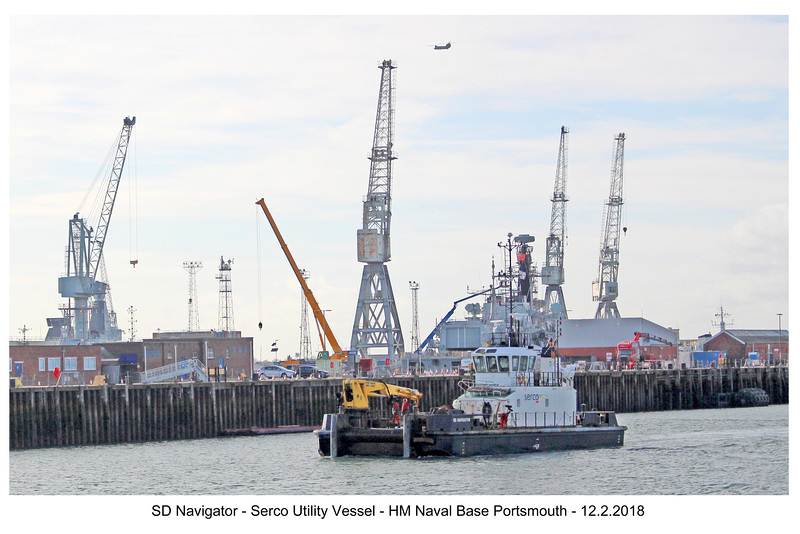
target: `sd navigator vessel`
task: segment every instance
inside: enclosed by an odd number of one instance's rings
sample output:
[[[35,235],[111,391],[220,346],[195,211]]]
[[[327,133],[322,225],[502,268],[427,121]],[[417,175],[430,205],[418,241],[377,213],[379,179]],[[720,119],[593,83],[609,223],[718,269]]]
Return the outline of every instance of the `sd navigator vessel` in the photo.
[[[451,407],[440,407],[424,414],[415,408],[422,395],[418,391],[378,381],[353,379],[343,381],[342,401],[338,413],[325,415],[321,429],[315,431],[321,456],[394,456],[407,458],[433,455],[461,456],[532,452],[623,446],[625,426],[618,425],[614,411],[589,411],[577,406],[577,396],[572,381],[572,371],[562,366],[556,350],[506,346],[480,348],[471,354],[475,378],[461,382],[464,393],[454,400]],[[411,400],[415,406],[399,418],[382,417],[379,410],[369,407],[371,397],[403,398]]]

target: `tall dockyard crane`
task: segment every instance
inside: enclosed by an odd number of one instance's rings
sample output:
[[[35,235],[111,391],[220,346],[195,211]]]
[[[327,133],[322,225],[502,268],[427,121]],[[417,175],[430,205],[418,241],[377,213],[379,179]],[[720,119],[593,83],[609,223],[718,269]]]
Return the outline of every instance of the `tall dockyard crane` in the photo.
[[[362,358],[388,358],[395,359],[404,355],[404,343],[394,296],[386,263],[391,260],[390,237],[391,205],[391,181],[392,161],[397,158],[393,155],[394,127],[394,66],[391,60],[384,60],[380,66],[381,74],[378,104],[372,149],[368,192],[363,204],[363,227],[357,231],[358,262],[365,263],[363,271],[351,340],[351,350],[357,350]]]
[[[72,300],[72,304],[63,309],[66,313],[74,315],[74,325],[71,338],[76,342],[94,341],[117,341],[121,339],[121,332],[117,327],[114,313],[106,299],[109,287],[104,275],[103,249],[110,223],[120,179],[123,171],[132,129],[136,121],[136,117],[125,117],[119,136],[97,229],[93,230],[77,212],[69,222],[69,237],[67,251],[66,276],[58,278],[58,289],[62,297]]]
[[[604,228],[600,250],[598,279],[593,282],[593,300],[599,302],[595,318],[620,318],[615,300],[618,295],[618,278],[621,217],[621,210],[623,202],[623,174],[625,133],[619,133],[615,138],[615,146],[611,177],[609,198],[604,208]]]
[[[561,286],[564,282],[564,249],[566,233],[566,192],[567,172],[568,128],[562,125],[555,181],[551,215],[550,232],[546,241],[546,264],[542,271],[542,282],[547,285],[544,299],[545,307],[545,313],[549,316],[568,318],[563,292]]]

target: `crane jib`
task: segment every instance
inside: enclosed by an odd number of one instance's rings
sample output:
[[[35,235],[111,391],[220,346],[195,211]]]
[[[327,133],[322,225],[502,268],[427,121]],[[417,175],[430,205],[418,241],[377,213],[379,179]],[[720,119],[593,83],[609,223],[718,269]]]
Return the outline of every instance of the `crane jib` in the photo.
[[[119,185],[127,155],[132,128],[136,121],[136,117],[130,118],[126,117],[119,135],[116,152],[100,218],[91,246],[89,265],[89,275],[93,277],[97,276],[105,240],[108,230]]]

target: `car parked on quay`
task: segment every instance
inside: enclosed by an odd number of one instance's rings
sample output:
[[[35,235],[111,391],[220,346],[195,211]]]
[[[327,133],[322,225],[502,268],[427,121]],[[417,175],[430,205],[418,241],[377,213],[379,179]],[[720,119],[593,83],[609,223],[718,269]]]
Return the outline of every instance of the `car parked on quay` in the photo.
[[[259,368],[257,372],[258,378],[260,380],[279,378],[294,378],[296,374],[293,370],[277,365],[267,365]]]

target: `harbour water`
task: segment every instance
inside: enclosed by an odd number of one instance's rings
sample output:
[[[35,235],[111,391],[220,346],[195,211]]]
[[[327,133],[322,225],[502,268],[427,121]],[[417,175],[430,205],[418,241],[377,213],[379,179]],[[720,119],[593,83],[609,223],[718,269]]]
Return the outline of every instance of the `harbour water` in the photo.
[[[623,448],[468,458],[387,459],[369,458],[319,458],[312,433],[203,439],[180,441],[11,451],[9,459],[9,494],[14,495],[295,495],[688,495],[789,495],[789,419],[788,404],[769,407],[618,414],[619,421],[628,427]]]

